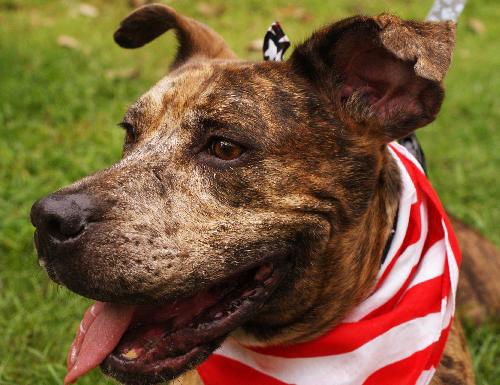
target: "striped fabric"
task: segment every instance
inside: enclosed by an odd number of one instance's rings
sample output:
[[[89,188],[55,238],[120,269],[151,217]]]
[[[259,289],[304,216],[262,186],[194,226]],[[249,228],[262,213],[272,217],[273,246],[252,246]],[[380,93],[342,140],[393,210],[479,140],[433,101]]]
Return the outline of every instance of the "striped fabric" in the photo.
[[[389,150],[399,166],[402,179],[402,187],[396,231],[386,258],[378,275],[376,284],[370,296],[354,309],[343,322],[321,337],[301,344],[258,348],[245,347],[229,337],[218,350],[197,369],[205,385],[281,385],[285,384],[308,385],[415,385],[429,384],[441,357],[453,317],[459,265],[461,257],[457,242],[440,201],[415,158],[403,147],[396,143],[390,143]]]

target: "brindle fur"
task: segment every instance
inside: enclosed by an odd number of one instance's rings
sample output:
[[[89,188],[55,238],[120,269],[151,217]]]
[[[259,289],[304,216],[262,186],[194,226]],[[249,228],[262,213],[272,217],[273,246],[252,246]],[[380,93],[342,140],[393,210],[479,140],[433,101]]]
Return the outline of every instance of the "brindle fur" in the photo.
[[[129,108],[124,120],[136,128],[138,137],[127,136],[122,159],[116,165],[79,181],[55,194],[83,193],[99,203],[99,209],[77,245],[73,245],[66,258],[54,258],[45,263],[52,278],[84,296],[104,301],[130,303],[163,302],[193,294],[267,256],[285,256],[294,263],[289,275],[258,314],[233,335],[240,340],[260,345],[305,341],[321,334],[337,323],[371,291],[397,209],[400,182],[397,168],[386,150],[386,144],[435,119],[443,97],[441,82],[450,62],[455,30],[453,24],[411,22],[387,15],[372,18],[356,16],[320,30],[296,49],[289,62],[252,63],[238,60],[215,32],[165,6],[154,5],[141,8],[126,18],[115,36],[118,43],[129,48],[142,46],[170,28],[175,28],[181,44],[171,72]],[[456,321],[434,385],[474,384],[467,352]],[[247,149],[241,158],[226,163],[208,155],[205,149],[208,137],[221,136],[242,144]],[[201,383],[194,371],[179,378],[184,385]],[[367,60],[377,62],[386,69],[382,73],[366,66]],[[382,95],[388,96],[382,103],[372,103]]]

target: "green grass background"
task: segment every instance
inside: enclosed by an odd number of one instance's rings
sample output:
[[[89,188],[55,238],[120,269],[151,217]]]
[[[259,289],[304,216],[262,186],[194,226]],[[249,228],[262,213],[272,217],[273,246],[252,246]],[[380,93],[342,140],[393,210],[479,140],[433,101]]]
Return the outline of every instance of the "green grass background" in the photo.
[[[114,45],[111,36],[120,19],[131,10],[126,0],[105,1],[89,0],[100,12],[96,19],[77,14],[78,1],[0,0],[0,384],[60,384],[65,373],[64,356],[88,301],[52,284],[37,265],[32,243],[32,228],[29,222],[29,209],[35,199],[83,176],[113,163],[119,158],[123,132],[116,127],[128,105],[163,75],[174,53],[175,42],[172,36],[164,36],[141,50],[125,51]],[[500,119],[500,74],[500,6],[497,0],[470,0],[458,27],[458,40],[453,65],[446,81],[447,97],[438,120],[419,132],[428,158],[431,179],[449,210],[481,231],[498,245],[500,241],[498,200],[499,196],[500,136],[497,124]],[[304,39],[318,26],[355,13],[376,14],[387,11],[408,18],[424,18],[431,4],[431,0],[344,0],[272,1],[250,0],[205,2],[226,6],[221,16],[207,16],[197,1],[174,0],[167,2],[186,14],[204,21],[218,30],[241,57],[260,59],[260,53],[247,51],[249,42],[262,37],[269,24],[277,18],[295,44]],[[479,328],[470,326],[467,331],[479,385],[500,384],[500,325],[491,323]],[[69,35],[80,41],[79,49],[62,48],[57,43],[58,35]],[[109,77],[109,71],[125,71],[136,68],[141,74],[132,80]],[[78,383],[98,385],[112,383],[95,371]],[[309,17],[299,16],[305,11]]]

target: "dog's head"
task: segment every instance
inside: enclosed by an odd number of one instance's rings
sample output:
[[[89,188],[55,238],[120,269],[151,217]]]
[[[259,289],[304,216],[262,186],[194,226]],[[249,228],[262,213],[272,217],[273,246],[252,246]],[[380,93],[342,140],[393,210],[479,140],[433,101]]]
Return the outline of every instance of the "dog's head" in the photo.
[[[296,49],[287,62],[247,62],[238,60],[219,36],[205,26],[160,4],[139,8],[124,20],[114,38],[122,47],[138,48],[171,28],[176,30],[180,46],[170,73],[129,107],[121,124],[127,130],[122,159],[112,167],[85,178],[38,201],[31,210],[39,259],[53,280],[84,296],[105,302],[129,305],[134,313],[126,335],[105,362],[106,370],[125,382],[152,381],[175,376],[206,357],[228,333],[238,329],[238,336],[254,343],[291,342],[311,338],[340,320],[367,292],[373,282],[397,205],[399,178],[385,145],[434,120],[444,96],[441,83],[450,62],[454,33],[453,24],[404,21],[389,15],[349,18],[318,31]],[[153,325],[158,331],[154,344],[144,342]]]

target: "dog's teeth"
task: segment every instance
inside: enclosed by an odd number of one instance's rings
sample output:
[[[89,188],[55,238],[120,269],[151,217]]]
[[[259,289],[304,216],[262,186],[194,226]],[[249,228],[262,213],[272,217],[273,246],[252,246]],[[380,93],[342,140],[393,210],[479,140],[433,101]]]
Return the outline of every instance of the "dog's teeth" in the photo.
[[[134,349],[132,349],[125,353],[122,353],[122,357],[128,360],[133,360],[137,358],[138,356],[138,354],[136,350]]]

